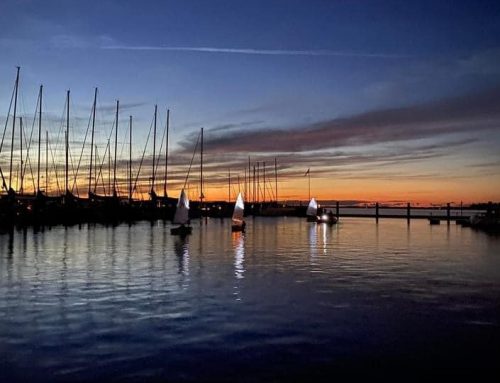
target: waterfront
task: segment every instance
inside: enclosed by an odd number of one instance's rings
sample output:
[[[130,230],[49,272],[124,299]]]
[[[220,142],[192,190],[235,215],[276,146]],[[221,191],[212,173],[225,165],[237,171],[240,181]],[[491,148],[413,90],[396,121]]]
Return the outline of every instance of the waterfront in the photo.
[[[192,235],[183,240],[170,235],[170,224],[162,221],[113,226],[87,225],[67,227],[58,226],[40,231],[29,228],[0,235],[0,377],[2,381],[131,380],[201,380],[234,381],[316,379],[344,374],[411,374],[432,370],[447,374],[496,371],[500,350],[500,238],[455,225],[430,226],[425,220],[379,220],[346,217],[336,226],[317,225],[298,218],[247,218],[247,233],[231,233],[229,220],[209,219],[201,226],[195,221]]]

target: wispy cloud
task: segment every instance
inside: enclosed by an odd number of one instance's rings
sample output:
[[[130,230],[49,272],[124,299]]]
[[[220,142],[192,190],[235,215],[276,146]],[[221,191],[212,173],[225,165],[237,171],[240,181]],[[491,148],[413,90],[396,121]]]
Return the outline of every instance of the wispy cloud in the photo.
[[[382,109],[344,118],[340,118],[308,125],[289,128],[275,128],[267,126],[241,131],[209,131],[206,137],[206,148],[214,153],[248,152],[253,153],[276,153],[299,152],[355,146],[381,144],[391,142],[401,142],[419,139],[435,138],[450,134],[465,133],[477,135],[477,131],[496,130],[500,129],[500,87],[490,90],[461,97],[447,99],[425,104],[400,108]],[[188,137],[180,144],[186,148],[192,147],[192,138]]]
[[[234,54],[253,55],[286,56],[306,56],[343,57],[376,58],[407,58],[411,56],[406,55],[386,53],[356,52],[325,50],[297,50],[275,49],[234,48],[208,47],[167,46],[154,46],[144,45],[140,46],[120,45],[103,45],[101,49],[118,50],[149,51],[166,51],[189,52],[212,53]]]

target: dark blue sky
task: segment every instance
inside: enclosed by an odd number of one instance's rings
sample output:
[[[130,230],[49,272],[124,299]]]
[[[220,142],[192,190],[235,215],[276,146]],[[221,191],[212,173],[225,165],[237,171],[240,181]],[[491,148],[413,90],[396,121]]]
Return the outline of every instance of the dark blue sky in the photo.
[[[112,111],[105,110],[118,98],[124,104],[123,119],[134,113],[139,131],[147,132],[154,104],[172,109],[174,147],[180,147],[202,125],[207,129],[207,143],[211,132],[254,131],[258,133],[271,129],[291,131],[313,129],[315,125],[341,118],[354,118],[362,113],[438,102],[459,97],[469,97],[499,87],[500,80],[500,2],[494,1],[253,1],[2,1],[0,6],[0,114],[6,114],[16,66],[22,66],[22,105],[27,116],[34,109],[38,85],[44,83],[47,115],[61,116],[65,90],[71,87],[76,116],[87,119],[95,85],[99,87],[102,125],[101,137],[105,137],[110,126],[103,123],[113,118]],[[463,140],[467,132],[473,144],[459,150],[465,154],[460,158],[473,164],[500,161],[493,143],[498,144],[498,128],[485,127],[479,137],[475,132],[476,120],[465,133],[429,134],[419,140],[405,138],[404,144],[415,150],[429,142],[445,143]],[[383,142],[354,139],[341,148],[354,156],[356,152],[381,150]],[[430,166],[417,158],[412,166],[430,174]],[[292,148],[276,147],[269,155],[289,153]],[[214,152],[220,137],[214,133]],[[331,152],[334,148],[326,146],[318,149]],[[76,131],[86,129],[84,122]]]

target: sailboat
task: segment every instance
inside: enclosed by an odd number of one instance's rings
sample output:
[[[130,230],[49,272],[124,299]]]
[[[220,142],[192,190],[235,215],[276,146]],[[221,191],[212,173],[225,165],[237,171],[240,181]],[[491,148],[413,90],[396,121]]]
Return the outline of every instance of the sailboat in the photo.
[[[180,194],[175,213],[173,221],[174,224],[178,224],[181,226],[171,229],[171,235],[184,235],[191,234],[193,228],[188,224],[190,223],[189,218],[189,200],[186,194],[184,189],[182,189]]]
[[[240,192],[236,200],[232,217],[232,232],[241,231],[243,232],[245,229],[246,224],[244,220],[244,203],[241,192]]]
[[[309,222],[316,222],[317,220],[318,205],[315,199],[313,198],[312,198],[309,203],[306,213],[308,223]]]

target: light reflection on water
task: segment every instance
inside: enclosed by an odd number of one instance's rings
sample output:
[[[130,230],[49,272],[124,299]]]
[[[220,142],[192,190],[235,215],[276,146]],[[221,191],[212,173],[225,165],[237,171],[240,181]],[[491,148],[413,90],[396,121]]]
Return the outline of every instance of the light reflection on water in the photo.
[[[231,233],[229,220],[211,220],[200,226],[196,223],[192,235],[184,238],[170,236],[170,224],[161,222],[111,227],[88,225],[47,229],[37,232],[32,229],[0,234],[0,380],[35,380],[155,379],[190,380],[211,379],[232,381],[242,376],[283,380],[320,371],[330,374],[378,366],[395,367],[491,369],[500,353],[500,239],[454,225],[431,226],[425,221],[388,220],[344,219],[336,226],[319,225],[295,218],[249,218],[245,233]]]

